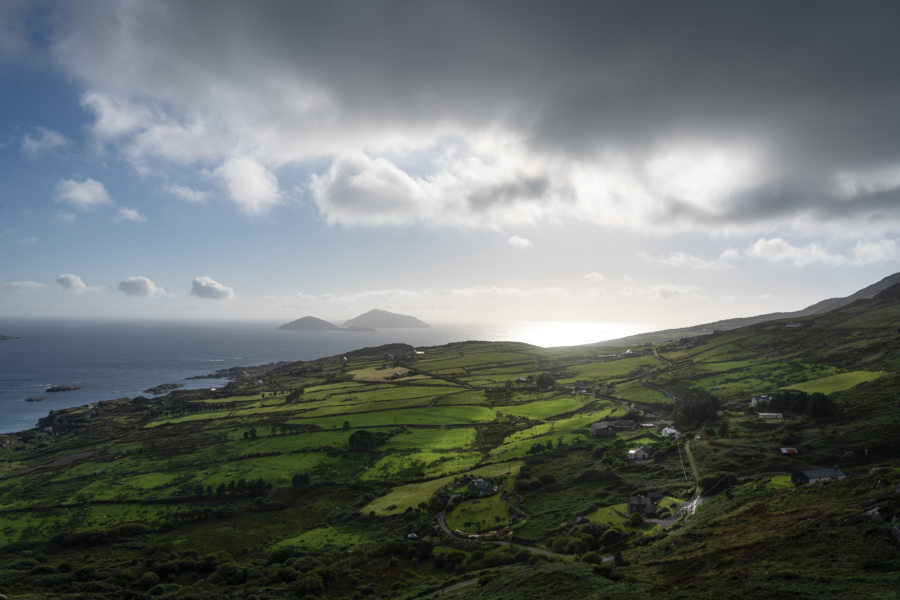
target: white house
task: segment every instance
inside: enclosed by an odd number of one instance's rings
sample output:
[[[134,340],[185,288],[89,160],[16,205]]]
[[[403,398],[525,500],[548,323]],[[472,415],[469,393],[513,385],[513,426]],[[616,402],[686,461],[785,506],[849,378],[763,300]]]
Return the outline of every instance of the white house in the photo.
[[[671,437],[677,438],[680,437],[681,433],[680,431],[673,427],[666,427],[662,429],[662,436],[666,438]]]
[[[635,461],[645,460],[650,458],[650,451],[644,446],[634,449],[628,450],[628,455],[630,460]]]

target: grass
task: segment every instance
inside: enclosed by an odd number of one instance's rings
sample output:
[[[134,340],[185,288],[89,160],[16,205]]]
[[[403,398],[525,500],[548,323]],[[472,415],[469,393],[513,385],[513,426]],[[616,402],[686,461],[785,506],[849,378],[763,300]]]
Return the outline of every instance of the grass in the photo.
[[[467,533],[478,533],[498,528],[509,524],[510,518],[509,510],[510,506],[508,499],[504,499],[501,493],[497,492],[489,496],[464,500],[455,506],[446,516],[446,521],[449,528],[453,530],[458,529]],[[508,489],[511,483],[512,477],[492,481],[496,485]]]
[[[360,510],[364,515],[373,512],[380,517],[392,514],[400,514],[408,508],[417,506],[423,502],[427,502],[439,489],[450,484],[460,477],[471,477],[476,475],[484,477],[494,477],[510,473],[514,475],[518,473],[523,463],[519,460],[483,466],[463,474],[439,478],[428,481],[403,485],[395,487],[387,494],[371,501]]]
[[[353,531],[346,528],[338,528],[327,526],[305,531],[296,535],[286,538],[272,545],[272,550],[287,547],[301,547],[313,550],[319,550],[329,547],[345,551],[349,548],[353,548],[371,543],[372,539],[358,531]]]
[[[811,380],[789,386],[785,389],[799,390],[810,394],[815,393],[831,394],[831,393],[850,389],[862,383],[874,380],[889,375],[885,372],[859,371],[854,371]]]

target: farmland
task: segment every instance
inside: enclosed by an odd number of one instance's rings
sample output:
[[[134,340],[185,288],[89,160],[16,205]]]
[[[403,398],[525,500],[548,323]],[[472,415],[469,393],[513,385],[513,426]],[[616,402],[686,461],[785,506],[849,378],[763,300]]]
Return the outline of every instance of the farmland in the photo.
[[[885,324],[900,321],[896,302],[866,301],[804,321],[801,328],[766,322],[743,329],[635,348],[584,347],[544,349],[517,343],[458,342],[417,352],[396,343],[307,362],[251,367],[224,389],[177,391],[160,398],[122,399],[49,414],[35,430],[0,437],[0,592],[11,598],[249,597],[410,598],[435,590],[453,577],[483,579],[466,594],[492,598],[535,571],[592,583],[613,599],[660,591],[675,598],[723,592],[751,598],[761,590],[823,595],[853,585],[869,597],[888,597],[900,585],[896,551],[890,544],[890,518],[898,514],[897,390],[900,340]],[[666,530],[627,514],[628,496],[659,492],[661,516],[701,493],[705,500],[698,510]],[[793,470],[839,465],[849,477],[820,488],[795,488],[789,481]],[[748,398],[765,392],[783,420],[760,421]],[[590,425],[599,421],[617,424],[609,436],[592,436]],[[648,461],[629,461],[628,448],[648,447]],[[674,424],[686,435],[663,439],[661,429]],[[777,450],[784,445],[800,448],[797,456],[782,456]],[[438,523],[443,512],[449,529],[465,533],[451,536]],[[779,562],[801,565],[805,572],[787,571]],[[689,572],[704,579],[703,587],[682,575]],[[484,480],[485,490],[473,489],[474,479]],[[517,547],[495,545],[497,539],[512,541]],[[876,518],[858,516],[874,507]],[[766,580],[766,569],[783,574]],[[847,549],[835,554],[834,539]]]

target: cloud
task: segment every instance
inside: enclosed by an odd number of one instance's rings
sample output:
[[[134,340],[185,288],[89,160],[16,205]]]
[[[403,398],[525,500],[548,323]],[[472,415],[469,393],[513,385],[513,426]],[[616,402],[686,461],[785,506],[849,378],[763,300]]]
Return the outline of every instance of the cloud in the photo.
[[[46,285],[38,282],[30,281],[13,281],[0,284],[0,291],[5,292],[29,292],[38,291],[46,288]]]
[[[26,134],[23,138],[21,146],[22,153],[34,158],[51,150],[65,146],[70,143],[68,139],[60,133],[51,129],[41,127],[37,127],[34,134]]]
[[[568,218],[635,230],[758,231],[777,223],[808,229],[828,224],[880,230],[900,227],[900,118],[895,101],[900,89],[893,58],[900,52],[900,36],[889,26],[900,18],[900,5],[880,2],[868,11],[835,2],[809,7],[764,1],[740,6],[689,2],[655,4],[652,20],[641,3],[454,2],[412,6],[398,12],[378,3],[361,9],[360,19],[347,19],[348,3],[271,2],[262,10],[247,2],[215,0],[59,3],[52,49],[57,65],[84,89],[82,103],[93,115],[92,136],[138,164],[157,161],[204,167],[215,163],[233,201],[247,214],[260,214],[280,203],[275,173],[284,165],[317,165],[310,187],[323,218],[330,223],[366,225],[423,223],[467,228]],[[500,152],[487,150],[486,137],[502,140]]]
[[[621,294],[626,296],[641,297],[649,297],[664,300],[671,300],[683,298],[699,298],[702,290],[698,286],[690,285],[659,284],[651,286],[626,286],[621,289]]]
[[[780,238],[760,238],[744,251],[747,256],[772,262],[781,262],[790,263],[797,267],[802,267],[815,264],[834,265],[851,265],[858,266],[900,260],[900,248],[896,240],[884,239],[873,241],[860,241],[846,254],[831,253],[819,243],[810,243],[803,246],[796,246]]]
[[[677,268],[686,267],[701,270],[707,270],[725,268],[731,268],[731,261],[740,256],[735,249],[727,249],[720,254],[720,256],[712,260],[706,259],[684,252],[674,252],[662,257],[656,257],[644,252],[639,253],[639,257],[646,261]]]
[[[584,279],[597,282],[602,281],[605,279],[604,275],[598,272],[590,272],[584,275]]]
[[[227,287],[207,276],[203,276],[193,279],[190,294],[196,297],[219,300],[225,300],[234,298],[233,288]]]
[[[82,293],[88,289],[88,287],[78,275],[72,274],[63,274],[56,278],[56,283],[60,285],[64,291],[71,292],[78,294]]]
[[[163,288],[159,287],[150,279],[144,276],[131,276],[122,281],[117,284],[117,289],[128,296],[148,298],[166,296],[168,295]]]
[[[188,202],[195,203],[201,203],[206,201],[209,197],[209,192],[200,190],[196,190],[192,188],[180,185],[164,185],[164,190],[171,194]]]
[[[533,247],[534,245],[529,239],[517,236],[511,236],[508,241],[509,245],[518,248],[524,249]]]
[[[141,222],[146,221],[146,218],[139,213],[136,209],[130,208],[120,208],[117,214],[113,219],[114,222],[130,221],[131,222]]]
[[[71,204],[80,209],[90,209],[101,205],[110,204],[112,201],[104,185],[96,180],[89,178],[81,182],[69,179],[60,180],[57,185],[57,201],[65,202]]]
[[[281,196],[278,181],[274,173],[251,158],[245,157],[227,159],[215,172],[225,183],[232,201],[244,212],[250,215],[259,215],[279,204]]]

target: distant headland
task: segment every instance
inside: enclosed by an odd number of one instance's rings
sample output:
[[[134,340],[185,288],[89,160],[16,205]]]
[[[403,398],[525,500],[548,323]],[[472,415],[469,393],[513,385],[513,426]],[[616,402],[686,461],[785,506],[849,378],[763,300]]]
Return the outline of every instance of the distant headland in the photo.
[[[279,330],[303,331],[334,331],[371,332],[380,329],[409,328],[427,328],[431,326],[413,316],[399,314],[377,309],[374,309],[347,321],[340,327],[326,320],[312,316],[306,316],[278,327]]]
[[[0,341],[21,339],[20,337],[4,335],[0,335]]]

